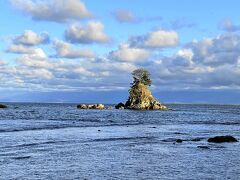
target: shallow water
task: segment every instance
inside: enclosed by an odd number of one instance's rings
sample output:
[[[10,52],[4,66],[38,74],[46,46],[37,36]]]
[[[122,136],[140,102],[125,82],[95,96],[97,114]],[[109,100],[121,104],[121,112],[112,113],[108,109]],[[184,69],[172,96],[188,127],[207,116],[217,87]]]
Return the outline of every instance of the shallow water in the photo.
[[[240,106],[220,105],[169,105],[175,111],[141,111],[119,110],[82,110],[76,109],[76,104],[9,104],[9,109],[0,109],[0,179],[97,179],[231,179],[236,180],[240,179],[240,142],[216,144],[207,142],[207,138],[219,135],[231,135],[240,140]],[[176,139],[184,139],[183,143],[175,143]]]

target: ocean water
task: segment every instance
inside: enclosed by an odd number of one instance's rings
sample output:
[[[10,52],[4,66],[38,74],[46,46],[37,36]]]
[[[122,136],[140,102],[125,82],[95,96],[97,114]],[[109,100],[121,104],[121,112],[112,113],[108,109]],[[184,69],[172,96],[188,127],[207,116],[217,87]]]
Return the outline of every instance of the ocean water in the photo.
[[[118,179],[224,179],[240,180],[240,142],[215,144],[206,142],[208,138],[219,135],[231,135],[240,140],[240,106],[234,105],[168,105],[174,111],[142,111],[120,110],[82,110],[76,109],[76,104],[29,104],[11,103],[8,109],[0,109],[0,179],[6,180],[11,179],[27,179],[31,180],[38,179]],[[183,139],[183,143],[175,143],[176,139]]]

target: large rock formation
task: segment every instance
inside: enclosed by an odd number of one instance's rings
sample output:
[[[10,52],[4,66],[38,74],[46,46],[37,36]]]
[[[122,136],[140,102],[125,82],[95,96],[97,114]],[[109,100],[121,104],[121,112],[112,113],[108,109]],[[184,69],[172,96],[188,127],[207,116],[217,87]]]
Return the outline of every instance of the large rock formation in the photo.
[[[125,109],[144,110],[168,110],[168,108],[160,103],[159,101],[154,98],[149,89],[150,85],[151,87],[152,82],[150,78],[150,73],[145,69],[137,69],[132,72],[133,78],[133,83],[131,83],[131,87],[129,91],[129,97],[126,103],[125,104],[121,103],[120,103],[114,107],[117,109]]]
[[[160,103],[159,101],[154,98],[149,89],[148,86],[143,84],[144,83],[139,82],[139,83],[134,84],[129,91],[129,96],[128,100],[125,104],[125,108],[127,109],[142,110],[167,110],[168,108]]]

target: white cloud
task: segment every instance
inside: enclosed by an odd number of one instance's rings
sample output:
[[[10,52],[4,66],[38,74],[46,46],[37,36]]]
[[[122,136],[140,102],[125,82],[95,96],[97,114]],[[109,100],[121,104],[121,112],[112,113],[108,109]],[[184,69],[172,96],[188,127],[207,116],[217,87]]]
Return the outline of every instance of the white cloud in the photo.
[[[150,55],[150,54],[147,50],[138,48],[132,48],[127,45],[129,44],[124,44],[120,46],[119,49],[110,53],[110,57],[111,59],[115,59],[120,61],[133,62],[140,62],[146,60]]]
[[[145,68],[149,70],[151,74],[154,87],[161,90],[176,90],[189,89],[193,90],[216,89],[240,89],[240,83],[239,79],[240,71],[240,36],[236,33],[225,33],[216,37],[207,38],[184,45],[180,48],[172,55],[165,56],[157,54],[162,50],[143,47],[132,46],[127,43],[120,46],[114,51],[110,52],[107,57],[100,57],[76,59],[62,59],[59,57],[48,57],[43,50],[24,46],[20,56],[16,60],[15,64],[0,66],[1,87],[6,86],[36,89],[51,90],[55,90],[61,88],[62,91],[95,90],[127,89],[131,80],[131,72],[137,68]],[[65,52],[56,52],[62,57],[67,56],[73,52],[72,49],[77,50],[77,48],[72,48],[67,42],[57,41],[61,46],[58,51],[68,50]]]
[[[14,45],[10,45],[7,50],[7,52],[19,54],[31,54],[29,55],[45,58],[46,56],[46,55],[42,49],[40,48],[31,48],[21,45],[16,45],[12,44]]]
[[[154,31],[149,33],[144,43],[148,47],[158,48],[169,47],[173,47],[177,45],[179,39],[178,35],[175,31],[171,31],[159,30],[158,31]]]
[[[73,73],[74,72],[81,75],[88,76],[93,76],[94,78],[95,74],[95,73],[88,70],[82,67],[78,67],[75,69],[73,69]]]
[[[91,58],[95,57],[95,55],[91,50],[85,49],[79,49],[71,47],[72,46],[68,43],[62,41],[56,40],[54,43],[54,47],[56,51],[56,56],[62,58],[68,58],[72,59],[79,58]]]
[[[42,68],[48,69],[53,67],[52,63],[50,62],[45,58],[36,56],[37,55],[24,55],[22,56],[21,56],[17,58],[17,62],[21,64],[22,65],[29,67]]]
[[[178,56],[183,57],[187,59],[192,60],[193,55],[194,55],[191,49],[182,49],[178,51],[177,54]]]
[[[158,30],[156,31],[152,31],[145,35],[135,36],[131,37],[128,41],[129,45],[132,47],[144,48],[153,49],[169,48],[177,46],[179,39],[178,33],[174,31]]]
[[[86,7],[81,1],[82,0],[49,0],[51,1],[45,0],[38,1],[32,0],[10,0],[12,5],[18,9],[19,9],[32,17],[32,19],[42,21],[67,22],[65,21],[74,20],[78,20],[91,17],[91,14]]]
[[[77,24],[72,24],[65,32],[65,39],[70,42],[73,43],[87,44],[94,43],[105,43],[109,42],[109,38],[107,34],[104,31],[104,26],[101,22],[95,21],[91,21],[85,27]]]
[[[49,36],[46,32],[39,34],[36,33],[31,30],[26,30],[23,34],[14,38],[13,41],[14,44],[18,44],[28,46],[32,46],[42,44],[48,43],[49,41]]]

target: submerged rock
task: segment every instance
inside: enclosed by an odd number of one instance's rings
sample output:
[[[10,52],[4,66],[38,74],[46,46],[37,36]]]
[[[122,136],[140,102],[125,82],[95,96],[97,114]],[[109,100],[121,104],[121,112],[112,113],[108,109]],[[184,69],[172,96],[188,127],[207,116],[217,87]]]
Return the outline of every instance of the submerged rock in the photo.
[[[201,146],[197,146],[198,148],[205,149],[209,149],[209,147],[204,145],[199,145]]]
[[[177,139],[176,142],[178,143],[182,143],[184,141],[181,139]]]
[[[0,104],[0,108],[7,108],[7,106],[6,105]]]
[[[238,142],[238,140],[232,136],[216,136],[212,138],[210,138],[209,137],[208,142],[220,143],[229,142]]]
[[[77,105],[77,108],[80,109],[105,109],[105,106],[102,104],[87,104],[89,105],[85,104],[81,104]]]
[[[122,102],[118,103],[115,107],[117,109],[125,109],[125,104],[124,104]]]
[[[125,109],[145,110],[168,110],[168,108],[160,103],[159,101],[155,99],[151,93],[151,92],[147,86],[140,82],[135,84],[134,84],[129,91],[129,96],[128,100],[125,105]]]

